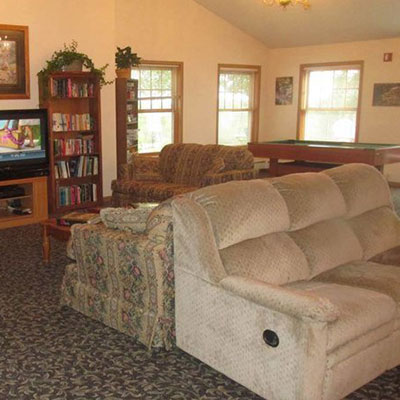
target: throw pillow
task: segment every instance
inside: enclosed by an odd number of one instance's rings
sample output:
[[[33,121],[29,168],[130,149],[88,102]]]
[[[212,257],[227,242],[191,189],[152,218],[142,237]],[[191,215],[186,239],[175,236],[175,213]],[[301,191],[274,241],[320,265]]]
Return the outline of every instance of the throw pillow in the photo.
[[[134,233],[142,233],[146,231],[146,225],[148,217],[152,211],[155,206],[148,206],[150,207],[128,208],[106,208],[101,210],[100,213],[101,218],[105,226],[112,229],[117,229]]]

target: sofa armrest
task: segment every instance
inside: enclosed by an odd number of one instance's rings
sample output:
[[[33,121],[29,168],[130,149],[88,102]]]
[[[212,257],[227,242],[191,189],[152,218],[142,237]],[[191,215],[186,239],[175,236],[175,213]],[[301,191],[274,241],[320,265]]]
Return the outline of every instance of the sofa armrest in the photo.
[[[206,174],[202,179],[200,185],[202,187],[211,185],[218,184],[234,180],[245,180],[256,179],[258,176],[258,170],[252,169],[247,169],[243,170],[233,170],[221,172],[222,173]]]
[[[131,164],[125,163],[127,164],[122,164],[118,165],[118,168],[117,173],[118,179],[122,179],[127,180],[133,179],[133,168],[132,164]]]
[[[138,180],[142,180],[161,181],[162,177],[159,170],[159,157],[154,157],[138,155],[134,155],[131,162],[126,164],[122,164],[118,166],[118,179],[130,180],[134,179]]]
[[[235,294],[248,300],[278,312],[286,314],[303,320],[310,319],[322,322],[331,322],[336,320],[339,316],[339,311],[328,299],[311,294],[304,291],[272,285],[264,282],[247,278],[236,276],[230,276],[220,280],[220,285],[225,289]]]

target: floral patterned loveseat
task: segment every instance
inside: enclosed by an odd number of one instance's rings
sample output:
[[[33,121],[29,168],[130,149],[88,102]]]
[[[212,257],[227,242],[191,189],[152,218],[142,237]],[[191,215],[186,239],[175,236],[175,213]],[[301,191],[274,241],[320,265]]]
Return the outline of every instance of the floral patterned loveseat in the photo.
[[[61,289],[61,305],[66,305],[88,316],[137,339],[148,347],[163,347],[169,349],[174,342],[174,284],[172,238],[173,240],[171,209],[169,202],[164,202],[152,211],[143,222],[144,227],[143,232],[135,232],[119,229],[111,229],[102,224],[79,224],[72,226],[72,232],[70,257],[75,258],[75,262],[67,266]]]
[[[159,157],[152,157],[140,155],[134,155],[128,164],[121,165],[118,170],[118,178],[112,182],[112,200],[114,206],[124,206],[139,202],[161,202],[173,196],[193,191],[201,187],[236,180],[253,179],[257,177],[257,172],[253,166],[253,154],[246,149],[237,147],[218,145],[184,144],[172,144],[164,147],[160,153]]]

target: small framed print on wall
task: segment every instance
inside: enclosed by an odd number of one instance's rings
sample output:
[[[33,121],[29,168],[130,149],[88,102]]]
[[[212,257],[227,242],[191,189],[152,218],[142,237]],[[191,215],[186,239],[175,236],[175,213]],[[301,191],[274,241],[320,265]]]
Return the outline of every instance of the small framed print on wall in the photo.
[[[292,105],[293,99],[293,77],[277,77],[276,79],[275,92],[275,105]]]
[[[0,25],[0,99],[30,99],[29,64],[29,32],[27,26],[5,25]]]
[[[395,106],[400,107],[400,83],[384,83],[382,84],[378,83],[374,84],[373,99],[373,106]]]

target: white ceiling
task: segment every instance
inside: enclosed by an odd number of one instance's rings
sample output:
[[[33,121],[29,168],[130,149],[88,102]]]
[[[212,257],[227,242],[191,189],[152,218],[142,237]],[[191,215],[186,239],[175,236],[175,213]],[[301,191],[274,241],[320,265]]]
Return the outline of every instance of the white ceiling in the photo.
[[[299,5],[291,6],[284,10],[277,6],[267,6],[260,0],[194,0],[206,8],[264,43],[271,48],[294,47],[312,45],[377,39],[393,37],[400,37],[400,0],[310,0],[312,7],[306,11]]]

